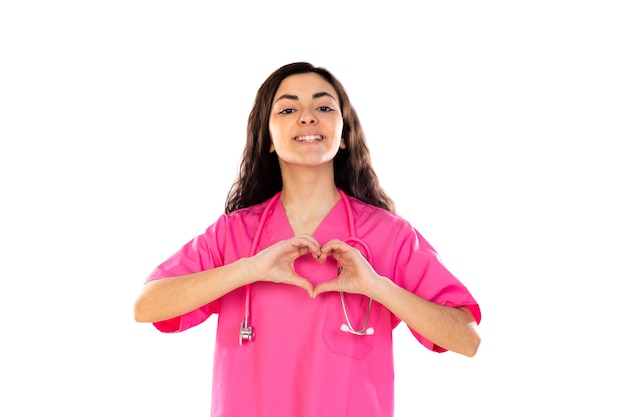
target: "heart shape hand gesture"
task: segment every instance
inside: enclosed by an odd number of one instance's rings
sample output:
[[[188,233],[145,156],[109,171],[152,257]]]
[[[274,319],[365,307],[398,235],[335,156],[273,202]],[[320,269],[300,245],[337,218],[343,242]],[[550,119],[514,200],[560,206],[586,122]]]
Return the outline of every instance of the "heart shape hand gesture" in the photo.
[[[313,298],[324,292],[339,291],[365,295],[371,297],[372,290],[380,277],[375,271],[359,250],[338,239],[332,240],[321,246],[311,234],[303,234],[277,243],[261,251],[255,255],[254,266],[261,280],[292,285],[302,288]],[[324,263],[331,257],[337,262],[340,272],[336,278],[319,284],[314,288],[309,280],[297,274],[294,267],[296,259],[309,253],[319,262]]]

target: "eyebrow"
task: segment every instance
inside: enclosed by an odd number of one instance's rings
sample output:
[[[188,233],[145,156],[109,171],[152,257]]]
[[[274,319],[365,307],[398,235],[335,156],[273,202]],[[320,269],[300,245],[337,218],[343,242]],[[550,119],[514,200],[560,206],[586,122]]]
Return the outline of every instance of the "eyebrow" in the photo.
[[[338,101],[337,100],[334,96],[327,92],[317,92],[319,93],[314,93],[312,96],[313,99],[321,98],[326,96],[331,98],[336,101]],[[284,94],[277,98],[274,103],[278,102],[280,100],[285,99],[294,100],[298,100],[298,96],[297,95],[289,94]]]

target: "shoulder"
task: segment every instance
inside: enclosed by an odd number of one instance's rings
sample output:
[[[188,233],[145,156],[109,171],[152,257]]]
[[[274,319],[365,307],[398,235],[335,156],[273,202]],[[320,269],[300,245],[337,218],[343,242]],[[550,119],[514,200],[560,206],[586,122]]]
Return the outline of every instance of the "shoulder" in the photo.
[[[265,207],[267,203],[261,203],[257,205],[241,209],[228,213],[223,213],[199,235],[193,240],[193,245],[203,249],[207,251],[211,250],[219,253],[218,258],[225,260],[244,255],[236,251],[234,256],[232,251],[250,244],[252,240]]]
[[[251,228],[255,228],[259,223],[262,216],[271,201],[266,199],[266,201],[249,207],[239,209],[229,213],[222,214],[210,228],[224,229],[229,230],[235,228],[237,229],[242,228],[246,229]]]
[[[400,228],[406,228],[413,229],[412,225],[404,218],[383,208],[371,205],[353,197],[348,196],[350,203],[354,215],[355,222],[366,223],[372,223],[389,228],[390,227],[395,229]]]
[[[397,214],[376,206],[371,205],[352,197],[349,197],[351,207],[354,218],[354,223],[357,234],[370,241],[373,246],[381,244],[388,245],[392,243],[395,245],[406,245],[415,247],[419,247],[422,243],[423,239],[417,230],[409,221]]]

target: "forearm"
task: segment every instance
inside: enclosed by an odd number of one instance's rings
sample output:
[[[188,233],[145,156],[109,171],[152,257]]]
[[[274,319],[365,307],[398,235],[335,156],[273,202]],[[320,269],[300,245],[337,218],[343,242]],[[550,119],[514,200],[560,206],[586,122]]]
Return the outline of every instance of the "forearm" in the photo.
[[[155,280],[146,283],[134,305],[134,312],[135,320],[139,322],[156,322],[179,316],[209,303],[235,289],[252,282],[250,278],[253,273],[250,267],[249,258],[244,258],[225,266],[187,275]]]
[[[480,337],[477,331],[475,320],[467,308],[454,308],[440,305],[426,300],[400,287],[388,279],[383,277],[376,286],[372,288],[371,297],[376,301],[386,306],[390,311],[407,324],[411,328],[435,344],[443,348],[470,357],[475,354],[480,343]]]

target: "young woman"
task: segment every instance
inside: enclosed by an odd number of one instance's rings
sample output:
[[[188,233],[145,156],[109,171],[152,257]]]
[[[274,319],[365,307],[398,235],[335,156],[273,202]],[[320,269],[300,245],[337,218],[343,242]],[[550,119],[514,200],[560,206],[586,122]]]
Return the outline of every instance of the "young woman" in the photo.
[[[476,328],[481,316],[479,305],[467,289],[439,260],[436,252],[412,225],[394,213],[394,204],[380,186],[373,169],[361,125],[342,84],[327,70],[301,62],[286,65],[273,72],[259,89],[248,122],[247,139],[239,174],[227,197],[225,213],[202,234],[191,240],[150,274],[135,304],[135,320],[152,323],[162,332],[180,332],[204,322],[211,314],[218,314],[213,381],[212,416],[300,416],[393,416],[393,367],[392,330],[403,321],[422,345],[436,352],[451,351],[472,357],[481,342]]]

